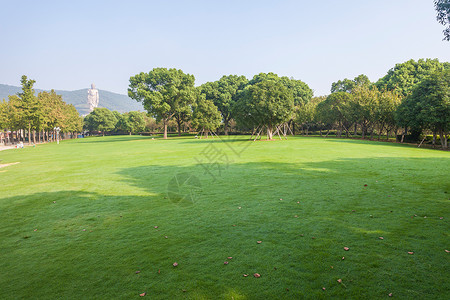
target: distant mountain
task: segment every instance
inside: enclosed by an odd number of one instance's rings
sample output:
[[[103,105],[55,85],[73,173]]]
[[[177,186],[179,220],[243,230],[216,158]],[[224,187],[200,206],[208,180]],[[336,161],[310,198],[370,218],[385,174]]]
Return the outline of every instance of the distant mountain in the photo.
[[[104,107],[110,110],[115,110],[120,112],[139,111],[144,111],[143,105],[125,95],[115,93],[103,90],[99,90],[99,107]],[[55,90],[57,94],[61,95],[63,99],[66,103],[73,104],[77,110],[82,115],[89,114],[89,106],[87,102],[87,93],[88,89],[82,89],[73,91]],[[7,99],[9,95],[14,95],[21,91],[21,87],[0,84],[0,100]],[[35,89],[36,94],[44,90]]]

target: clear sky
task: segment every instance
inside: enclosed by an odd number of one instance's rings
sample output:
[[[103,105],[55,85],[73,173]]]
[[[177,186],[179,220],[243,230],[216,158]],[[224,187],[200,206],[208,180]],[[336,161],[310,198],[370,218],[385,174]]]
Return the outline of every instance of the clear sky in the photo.
[[[14,1],[0,0],[0,83],[19,86],[21,74],[36,80],[35,88],[71,90],[88,88],[92,82],[100,89],[126,94],[130,76],[159,67],[177,68],[196,76],[196,85],[219,79],[222,75],[237,74],[250,78],[259,72],[272,72],[304,81],[319,95],[328,94],[333,81],[365,74],[375,82],[396,64],[410,59],[437,58],[441,61],[450,61],[450,43],[442,41],[444,27],[437,22],[432,0],[358,0],[236,1],[191,0],[187,1],[134,1],[63,1]]]

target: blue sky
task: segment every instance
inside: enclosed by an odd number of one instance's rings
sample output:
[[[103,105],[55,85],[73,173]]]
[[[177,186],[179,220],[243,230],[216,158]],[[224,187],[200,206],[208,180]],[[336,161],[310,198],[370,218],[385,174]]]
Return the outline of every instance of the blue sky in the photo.
[[[217,80],[223,75],[236,74],[250,78],[259,72],[272,72],[304,81],[319,95],[328,94],[333,81],[365,74],[375,82],[396,64],[410,59],[437,58],[441,61],[450,61],[450,43],[442,41],[444,27],[437,22],[432,0],[393,0],[251,1],[133,1],[0,1],[2,11],[0,15],[0,83],[18,85],[22,74],[37,81],[35,88],[74,90],[89,87],[92,82],[100,89],[126,94],[129,78],[140,72],[147,72],[156,67],[178,68],[196,76],[196,85]]]

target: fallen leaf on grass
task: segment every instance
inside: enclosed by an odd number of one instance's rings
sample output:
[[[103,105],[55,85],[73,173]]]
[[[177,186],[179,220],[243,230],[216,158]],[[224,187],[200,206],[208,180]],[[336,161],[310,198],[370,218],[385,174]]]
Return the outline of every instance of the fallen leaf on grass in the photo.
[[[327,289],[324,287],[322,287],[322,290],[325,291]]]
[[[165,236],[166,240],[168,237],[169,236]]]
[[[37,231],[37,229],[34,229],[34,231]]]
[[[224,265],[228,265],[228,263],[230,262],[226,261],[225,260]]]
[[[155,229],[159,228],[157,227],[159,226],[154,226]]]
[[[344,247],[345,252],[346,251],[349,251],[349,248],[348,247]]]
[[[228,260],[229,258],[229,260],[233,258],[234,257],[227,257]]]
[[[261,241],[257,241],[257,244],[261,244],[263,242]]]
[[[296,218],[298,218],[298,215],[293,216]]]
[[[146,293],[144,293],[146,292],[142,293],[138,296],[142,296],[140,297],[146,296]]]
[[[138,274],[142,271],[135,271],[135,274]]]
[[[364,183],[364,187],[367,187],[369,185],[365,184]]]
[[[254,273],[254,277],[257,278],[261,277],[262,276],[258,273]]]
[[[389,293],[388,296],[391,297],[394,295],[391,293]]]
[[[379,237],[380,240],[383,240],[385,238],[383,237]]]
[[[446,253],[450,253],[450,251],[449,250],[445,250]]]
[[[441,221],[443,218],[444,217],[440,217]]]
[[[281,198],[278,200],[282,201],[284,199]]]
[[[413,255],[415,253],[413,252],[408,252],[408,254]]]
[[[175,261],[173,264],[174,267],[177,267],[178,265],[177,261],[176,263]]]
[[[312,239],[317,239],[314,237],[312,237]]]
[[[248,277],[248,274],[243,274],[243,277]]]
[[[345,257],[342,257],[342,260],[345,260]]]
[[[338,279],[337,282],[342,283],[342,279]]]

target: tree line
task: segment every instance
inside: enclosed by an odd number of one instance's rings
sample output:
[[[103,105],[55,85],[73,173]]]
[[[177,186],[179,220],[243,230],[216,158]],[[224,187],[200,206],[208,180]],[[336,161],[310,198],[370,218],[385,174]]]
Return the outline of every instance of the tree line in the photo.
[[[313,92],[305,82],[272,73],[259,73],[249,80],[244,76],[233,75],[225,76],[214,82],[207,82],[195,88],[195,76],[176,69],[156,68],[147,73],[142,72],[131,77],[128,90],[129,97],[143,103],[144,107],[150,115],[163,124],[164,130],[164,138],[167,138],[167,128],[171,121],[176,123],[180,135],[184,123],[200,132],[214,132],[220,128],[227,135],[232,125],[239,131],[256,133],[265,130],[269,139],[283,131],[294,133],[297,125],[306,135],[310,129],[327,136],[331,132],[340,137],[357,136],[363,138],[370,138],[402,134],[402,138],[417,140],[423,134],[432,133],[434,146],[439,135],[442,147],[446,148],[450,126],[449,79],[450,63],[440,63],[437,59],[421,59],[417,61],[412,60],[396,65],[383,77],[372,83],[367,76],[362,74],[352,79],[344,79],[333,83],[329,96],[313,97]]]
[[[8,96],[8,100],[3,99],[0,103],[0,129],[3,129],[2,136],[7,142],[12,142],[12,132],[16,133],[16,140],[21,141],[28,140],[29,144],[38,142],[53,141],[56,137],[56,128],[63,134],[69,134],[76,137],[76,133],[82,131],[82,119],[74,106],[63,101],[61,95],[57,95],[54,90],[41,92],[36,96],[33,87],[35,81],[27,78],[24,74],[21,79],[22,91],[15,95]]]
[[[295,134],[298,129],[306,135],[312,131],[322,136],[335,135],[343,137],[375,138],[401,136],[401,140],[417,142],[430,133],[433,145],[439,140],[443,148],[447,148],[450,128],[450,62],[441,63],[436,59],[419,59],[397,64],[375,83],[363,74],[351,79],[346,78],[332,83],[329,96],[313,97],[313,90],[303,81],[271,73],[259,73],[249,80],[244,76],[233,75],[223,76],[219,80],[195,86],[195,76],[176,69],[156,68],[147,73],[142,72],[130,78],[128,96],[142,103],[147,113],[131,112],[122,114],[98,107],[83,119],[78,114],[74,106],[66,104],[54,91],[39,93],[36,97],[33,89],[34,81],[22,76],[22,91],[16,95],[9,96],[7,101],[0,102],[0,128],[18,132],[21,139],[35,140],[49,141],[55,136],[54,129],[58,126],[64,134],[83,131],[111,132],[132,134],[144,131],[162,131],[165,139],[171,128],[177,130],[179,135],[184,131],[194,131],[204,134],[221,131],[226,135],[230,132],[251,133],[257,136],[265,132],[270,140],[276,135],[291,133]]]

